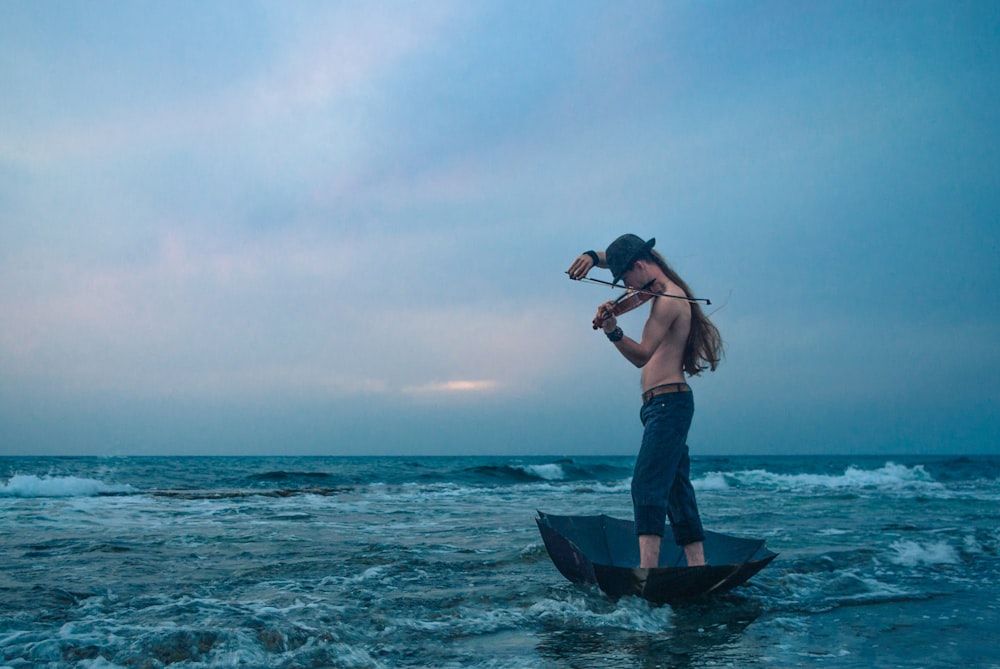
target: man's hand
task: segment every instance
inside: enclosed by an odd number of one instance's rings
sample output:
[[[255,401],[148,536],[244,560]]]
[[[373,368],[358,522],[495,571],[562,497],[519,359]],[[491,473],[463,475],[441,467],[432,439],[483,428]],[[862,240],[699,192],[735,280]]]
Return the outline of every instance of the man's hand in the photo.
[[[579,256],[571,265],[567,273],[571,279],[578,280],[584,278],[594,265],[593,257],[585,253]]]
[[[594,320],[595,328],[601,327],[606,334],[614,331],[617,326],[617,322],[616,318],[613,314],[613,309],[615,305],[615,301],[608,301],[599,306]]]

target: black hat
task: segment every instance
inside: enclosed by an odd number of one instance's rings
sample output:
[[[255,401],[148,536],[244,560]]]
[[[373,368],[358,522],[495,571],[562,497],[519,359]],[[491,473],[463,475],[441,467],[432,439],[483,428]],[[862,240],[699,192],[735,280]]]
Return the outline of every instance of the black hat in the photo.
[[[655,243],[655,238],[645,241],[633,234],[625,234],[618,238],[608,246],[605,255],[607,264],[613,275],[613,283],[617,283],[639,257],[654,247]]]

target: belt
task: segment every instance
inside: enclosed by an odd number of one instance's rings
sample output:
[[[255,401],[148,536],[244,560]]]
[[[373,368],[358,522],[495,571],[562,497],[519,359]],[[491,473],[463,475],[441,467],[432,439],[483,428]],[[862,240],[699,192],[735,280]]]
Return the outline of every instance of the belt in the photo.
[[[656,386],[642,393],[642,399],[644,404],[649,401],[654,397],[659,395],[680,392],[691,392],[691,387],[686,383],[681,382],[677,383],[673,383]]]

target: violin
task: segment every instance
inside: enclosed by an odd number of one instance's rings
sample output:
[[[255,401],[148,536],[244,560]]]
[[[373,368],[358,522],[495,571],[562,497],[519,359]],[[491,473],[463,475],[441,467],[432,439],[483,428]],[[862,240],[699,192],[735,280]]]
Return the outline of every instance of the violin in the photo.
[[[613,306],[605,312],[603,316],[596,317],[593,321],[593,329],[596,330],[602,327],[605,321],[612,316],[616,317],[635,309],[658,295],[648,290],[655,281],[651,281],[640,290],[630,290],[617,298],[614,302]]]

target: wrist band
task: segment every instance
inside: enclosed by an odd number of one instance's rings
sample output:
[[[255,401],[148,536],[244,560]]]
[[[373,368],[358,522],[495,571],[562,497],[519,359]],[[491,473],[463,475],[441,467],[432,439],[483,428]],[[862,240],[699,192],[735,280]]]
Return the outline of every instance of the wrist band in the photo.
[[[616,327],[614,330],[609,333],[606,333],[608,340],[615,343],[623,339],[624,335],[623,331],[620,327]]]
[[[592,260],[595,267],[599,265],[599,258],[597,254],[594,250],[588,250],[581,255],[588,255]]]

